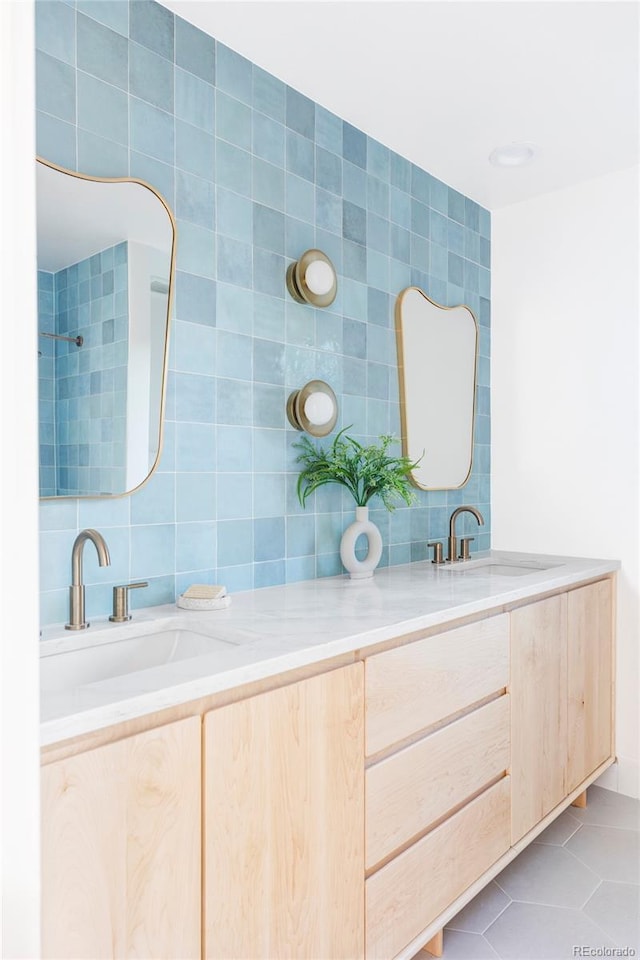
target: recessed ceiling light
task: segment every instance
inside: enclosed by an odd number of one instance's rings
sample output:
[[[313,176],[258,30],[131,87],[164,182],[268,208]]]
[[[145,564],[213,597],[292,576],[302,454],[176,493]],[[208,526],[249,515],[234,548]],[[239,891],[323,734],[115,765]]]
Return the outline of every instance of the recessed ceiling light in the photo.
[[[521,166],[530,163],[538,151],[534,144],[525,142],[513,142],[506,145],[494,149],[489,156],[489,162],[496,166],[507,167]]]

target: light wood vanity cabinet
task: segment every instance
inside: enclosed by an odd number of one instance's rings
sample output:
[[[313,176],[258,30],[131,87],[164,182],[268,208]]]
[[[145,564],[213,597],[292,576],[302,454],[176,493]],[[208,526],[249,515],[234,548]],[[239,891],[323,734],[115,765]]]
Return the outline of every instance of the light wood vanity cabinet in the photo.
[[[42,771],[42,958],[89,960],[132,958],[197,960],[200,956],[200,717],[188,718],[45,765]]]
[[[613,754],[612,690],[613,637],[612,614],[612,581],[607,579],[518,608],[511,613],[512,796],[512,843],[518,841]]]
[[[351,960],[364,956],[363,837],[363,664],[358,663],[207,712],[204,733],[205,790],[204,795],[205,868],[204,913],[204,956],[209,960],[270,960],[312,958]]]
[[[412,956],[613,758],[612,721],[613,580],[608,578],[424,637],[369,655],[362,650],[323,673],[290,675],[288,684],[261,691],[217,707],[216,697],[178,708],[195,714],[128,737],[131,725],[100,746],[75,744],[68,759],[58,752],[42,768],[43,958],[203,958],[207,960],[382,960]]]

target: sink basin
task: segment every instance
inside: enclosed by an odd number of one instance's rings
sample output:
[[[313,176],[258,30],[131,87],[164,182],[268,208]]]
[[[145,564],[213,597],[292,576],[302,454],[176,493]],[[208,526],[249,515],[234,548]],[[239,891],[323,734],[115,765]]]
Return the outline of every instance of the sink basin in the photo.
[[[187,629],[165,629],[165,630],[89,646],[65,652],[59,652],[41,657],[40,666],[41,689],[46,692],[64,691],[77,687],[212,653],[232,650],[236,646],[232,643]]]
[[[535,561],[509,561],[504,559],[488,558],[475,561],[465,561],[447,568],[453,573],[469,576],[488,577],[519,577],[554,568],[559,565]]]

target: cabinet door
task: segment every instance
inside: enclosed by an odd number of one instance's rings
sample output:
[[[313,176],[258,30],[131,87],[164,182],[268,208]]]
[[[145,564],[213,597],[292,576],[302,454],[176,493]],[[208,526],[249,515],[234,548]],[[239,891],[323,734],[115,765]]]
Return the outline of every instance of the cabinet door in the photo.
[[[567,750],[567,678],[566,593],[516,609],[511,614],[511,681],[512,755],[512,843],[516,842],[565,797],[565,770]]]
[[[364,798],[363,666],[359,663],[214,710],[205,716],[205,833],[204,956],[210,960],[277,960],[308,958],[355,960],[364,954]]]
[[[174,960],[200,957],[200,797],[201,719],[194,716],[42,767],[42,957],[102,960],[106,958],[146,958]]]
[[[568,592],[568,740],[567,792],[571,791],[612,754],[612,594],[611,581],[605,580]]]

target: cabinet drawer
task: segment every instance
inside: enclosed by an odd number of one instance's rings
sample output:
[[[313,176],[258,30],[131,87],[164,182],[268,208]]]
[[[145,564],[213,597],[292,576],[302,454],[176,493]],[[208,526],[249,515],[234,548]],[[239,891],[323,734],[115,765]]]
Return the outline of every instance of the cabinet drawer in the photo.
[[[503,696],[383,760],[366,771],[365,787],[366,809],[366,866],[369,870],[505,772],[510,766],[509,696]]]
[[[404,739],[506,687],[508,682],[509,630],[508,615],[502,614],[372,656],[365,661],[366,729],[366,755],[372,755]]]
[[[369,878],[365,885],[366,933],[366,960],[390,960],[409,943],[508,849],[510,833],[510,777],[505,777]]]

